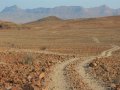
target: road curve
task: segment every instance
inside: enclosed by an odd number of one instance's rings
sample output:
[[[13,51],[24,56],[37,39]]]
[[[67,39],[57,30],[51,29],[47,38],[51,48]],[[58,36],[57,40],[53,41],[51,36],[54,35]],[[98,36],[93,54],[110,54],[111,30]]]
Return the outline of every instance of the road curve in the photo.
[[[72,58],[74,59],[67,60],[61,64],[57,64],[54,68],[53,73],[52,71],[51,77],[52,79],[48,88],[48,90],[69,90],[69,87],[66,82],[65,79],[64,71],[65,67],[74,61],[79,60],[79,58]]]
[[[91,57],[93,56],[85,58],[84,57],[84,61],[76,66],[76,68],[80,75],[82,76],[84,84],[85,83],[87,83],[88,87],[89,87],[93,90],[106,90],[106,88],[100,85],[98,81],[97,81],[87,73],[87,69],[89,68],[87,68],[89,63],[93,61],[94,59],[99,58],[103,58],[107,57],[112,56],[112,52],[119,50],[120,48],[119,46],[114,46],[116,45],[112,46],[112,48],[108,50],[102,52],[101,55],[95,56]]]
[[[83,82],[87,84],[89,88],[91,88],[93,90],[106,90],[105,87],[102,86],[94,79],[88,74],[86,72],[87,68],[86,68],[90,62],[91,62],[96,58],[103,58],[108,57],[112,55],[112,51],[113,52],[119,49],[120,49],[120,47],[118,46],[113,45],[111,49],[104,51],[99,55],[97,56],[83,57],[84,61],[83,59],[83,62],[79,63],[77,63],[76,68],[76,70],[82,78]],[[75,58],[68,60],[65,61],[61,63],[56,64],[53,68],[53,72],[49,75],[51,80],[50,81],[49,86],[48,84],[48,89],[46,90],[69,90],[69,86],[67,84],[66,80],[66,76],[64,75],[64,71],[65,67],[72,63],[74,63],[74,61],[78,61],[80,58],[75,57]],[[19,52],[34,53],[41,53],[48,54],[63,55],[67,55],[69,54],[64,54],[51,52],[47,51],[36,50],[26,49],[20,49],[11,48],[11,49],[1,51],[3,50],[0,51],[1,52]]]

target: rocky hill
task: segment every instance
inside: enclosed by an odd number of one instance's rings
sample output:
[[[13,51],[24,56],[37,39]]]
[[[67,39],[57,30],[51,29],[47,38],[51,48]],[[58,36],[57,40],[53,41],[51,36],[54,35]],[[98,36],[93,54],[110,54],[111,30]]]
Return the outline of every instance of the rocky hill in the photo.
[[[89,18],[98,17],[109,16],[120,15],[120,9],[113,9],[105,5],[104,5],[97,7],[90,8],[86,8],[79,6],[62,6],[51,8],[43,8],[43,7],[31,9],[22,9],[15,5],[13,6],[7,7],[3,10],[0,13],[0,19],[3,20],[11,21],[17,23],[25,23],[33,21],[44,18],[45,17],[51,16],[55,16],[63,19],[69,19],[84,18]]]

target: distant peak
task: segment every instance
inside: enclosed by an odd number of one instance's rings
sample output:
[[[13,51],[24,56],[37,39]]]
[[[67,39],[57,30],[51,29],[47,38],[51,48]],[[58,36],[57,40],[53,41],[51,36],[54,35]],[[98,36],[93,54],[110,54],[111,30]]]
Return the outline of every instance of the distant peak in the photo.
[[[106,5],[103,5],[99,7],[106,8],[110,8],[110,7]]]
[[[106,5],[102,5],[102,7],[109,7]]]
[[[2,12],[8,12],[20,10],[22,9],[20,8],[16,5],[11,6],[5,8],[5,10],[4,8]]]
[[[15,7],[15,8],[19,6],[16,5],[13,5],[9,7]]]
[[[16,5],[12,5],[14,6],[5,7],[7,8],[16,9],[21,9]]]

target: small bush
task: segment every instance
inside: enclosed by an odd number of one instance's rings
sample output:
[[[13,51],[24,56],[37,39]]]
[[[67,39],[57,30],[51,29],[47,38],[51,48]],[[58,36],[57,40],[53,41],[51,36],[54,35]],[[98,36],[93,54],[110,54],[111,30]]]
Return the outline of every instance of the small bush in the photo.
[[[27,64],[32,65],[33,63],[33,59],[32,55],[29,54],[25,56],[23,60],[23,64]]]
[[[40,50],[46,50],[48,48],[44,47],[41,47]]]

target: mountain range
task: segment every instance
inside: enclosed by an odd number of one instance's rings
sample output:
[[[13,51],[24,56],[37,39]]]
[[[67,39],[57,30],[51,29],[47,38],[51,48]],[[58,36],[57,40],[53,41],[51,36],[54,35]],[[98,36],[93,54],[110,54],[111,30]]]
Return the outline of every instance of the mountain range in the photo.
[[[118,9],[113,9],[105,5],[100,6],[96,7],[88,8],[84,8],[80,6],[62,6],[51,8],[43,8],[43,7],[31,9],[22,9],[15,5],[13,6],[7,7],[0,12],[0,20],[9,21],[17,23],[26,23],[38,20],[42,18],[50,16],[54,16],[58,17],[62,19],[70,19],[85,18],[93,18],[97,17],[112,16],[120,15],[120,8]]]

